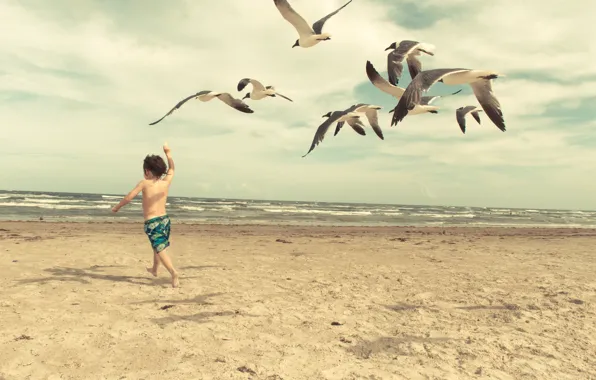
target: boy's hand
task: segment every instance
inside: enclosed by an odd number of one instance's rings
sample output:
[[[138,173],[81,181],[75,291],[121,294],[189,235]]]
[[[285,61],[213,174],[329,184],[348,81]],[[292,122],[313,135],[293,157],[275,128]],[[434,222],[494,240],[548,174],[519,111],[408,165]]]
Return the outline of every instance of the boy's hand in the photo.
[[[168,142],[164,143],[163,148],[165,154],[167,155],[169,154],[171,150],[168,145],[167,143]]]
[[[118,206],[114,206],[112,209],[112,212],[116,213],[116,211],[117,213],[119,209]]]

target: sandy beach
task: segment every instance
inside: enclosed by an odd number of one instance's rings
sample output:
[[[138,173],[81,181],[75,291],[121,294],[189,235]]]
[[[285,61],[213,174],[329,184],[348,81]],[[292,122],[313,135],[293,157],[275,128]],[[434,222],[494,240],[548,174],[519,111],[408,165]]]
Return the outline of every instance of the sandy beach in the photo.
[[[318,227],[183,225],[173,221],[170,255],[180,273],[181,288],[174,289],[163,266],[157,279],[145,271],[153,257],[141,224],[17,222],[0,222],[0,379],[450,379],[596,379],[596,230],[585,229]]]

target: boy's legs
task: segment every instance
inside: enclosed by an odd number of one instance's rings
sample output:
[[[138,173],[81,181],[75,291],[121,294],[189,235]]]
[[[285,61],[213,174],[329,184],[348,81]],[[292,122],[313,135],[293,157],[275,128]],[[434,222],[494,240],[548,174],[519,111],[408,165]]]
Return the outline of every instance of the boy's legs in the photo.
[[[157,276],[157,272],[159,267],[160,261],[160,259],[157,253],[154,250],[153,263],[153,267],[151,268],[146,268],[148,272],[152,274],[153,276]]]
[[[167,253],[167,248],[165,248],[160,253],[155,255],[160,257],[159,258],[163,264],[172,276],[172,286],[174,287],[178,287],[179,285],[179,279],[178,274],[174,267],[168,254]]]

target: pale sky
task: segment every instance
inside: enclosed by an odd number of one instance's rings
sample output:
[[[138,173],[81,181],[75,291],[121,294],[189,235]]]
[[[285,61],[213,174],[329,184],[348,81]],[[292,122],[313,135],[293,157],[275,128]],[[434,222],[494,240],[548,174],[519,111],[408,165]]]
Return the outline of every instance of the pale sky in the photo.
[[[483,1],[455,0],[355,0],[328,21],[324,28],[333,38],[309,49],[291,48],[297,38],[296,30],[282,18],[271,0],[52,0],[5,0],[0,3],[2,22],[0,37],[0,158],[4,164],[0,189],[126,194],[142,176],[142,160],[147,153],[161,153],[163,141],[170,143],[177,171],[170,195],[181,196],[414,204],[596,209],[596,119],[593,109],[596,98],[596,42],[585,29],[594,22],[595,1],[556,2],[508,0]],[[469,86],[434,86],[427,95],[444,95],[463,87],[461,94],[436,100],[440,113],[409,116],[395,127],[390,127],[390,111],[398,101],[376,89],[367,79],[364,66],[369,59],[386,78],[386,47],[407,38],[435,45],[435,57],[421,56],[423,69],[458,67],[495,70],[507,76],[494,81],[493,89],[502,106],[508,131],[500,132],[482,112],[482,126],[469,118],[466,136],[461,133],[455,119],[455,108],[478,104]],[[367,124],[367,135],[362,137],[346,126],[335,138],[331,129],[322,143],[304,159],[323,114],[361,102],[382,106],[380,121],[386,141],[379,140]],[[280,98],[247,101],[255,113],[241,114],[217,100],[206,103],[191,101],[155,126],[149,126],[183,98],[201,90],[226,91],[241,98],[250,88],[238,93],[235,85],[244,77],[256,78],[294,100],[293,104]],[[343,4],[345,0],[289,0],[293,7],[311,23]],[[411,81],[406,67],[400,84],[403,88]]]

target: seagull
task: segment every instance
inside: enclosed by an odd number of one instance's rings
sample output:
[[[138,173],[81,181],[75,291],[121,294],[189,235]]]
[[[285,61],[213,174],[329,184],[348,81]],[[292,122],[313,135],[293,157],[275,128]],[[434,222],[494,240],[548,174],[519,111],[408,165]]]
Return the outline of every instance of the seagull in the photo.
[[[403,69],[403,65],[402,63],[405,57],[409,71],[412,79],[421,71],[421,63],[417,57],[422,52],[432,56],[435,54],[430,50],[434,49],[434,46],[416,41],[407,40],[403,40],[398,44],[394,42],[384,50],[394,49],[387,55],[387,67],[389,75],[389,82],[394,86],[398,84],[402,74]]]
[[[380,90],[398,99],[402,96],[405,91],[405,89],[392,84],[381,76],[374,67],[370,61],[367,61],[366,66],[366,72],[368,77],[372,84]]]
[[[352,121],[361,117],[357,114],[345,110],[343,111],[337,111],[329,112],[321,117],[328,117],[318,128],[313,139],[311,146],[308,152],[301,157],[304,157],[310,153],[317,145],[322,142],[330,126],[335,122],[339,122]],[[360,125],[360,128],[353,126],[356,124],[351,124],[352,128],[360,134],[364,134],[364,130]]]
[[[474,106],[466,106],[464,107],[459,107],[456,111],[456,118],[462,132],[465,134],[466,126],[466,122],[465,117],[469,112],[477,122],[481,125],[481,120],[478,113],[483,111],[482,109],[478,109],[478,107]]]
[[[162,120],[167,116],[171,115],[174,111],[178,109],[185,103],[189,100],[194,98],[199,100],[205,102],[209,101],[216,97],[223,102],[241,112],[246,113],[253,113],[254,111],[245,103],[242,100],[236,99],[233,96],[226,92],[214,92],[209,90],[205,90],[192,95],[182,100],[177,104],[166,114],[162,118],[148,125],[153,125],[158,123]]]
[[[237,86],[237,90],[242,91],[250,82],[253,87],[252,92],[246,94],[242,99],[243,100],[249,98],[255,100],[260,100],[268,96],[273,97],[279,96],[292,102],[293,100],[277,92],[273,86],[265,86],[260,82],[254,79],[249,78],[245,78],[240,80]]]
[[[414,109],[421,101],[421,95],[423,91],[427,91],[432,85],[438,81],[442,82],[447,85],[469,84],[472,89],[477,99],[485,112],[490,119],[503,133],[506,129],[503,115],[499,101],[493,94],[492,89],[491,81],[503,75],[494,71],[484,70],[476,70],[460,68],[451,68],[449,69],[435,69],[423,71],[419,74],[410,82],[398,103],[393,114],[391,125],[396,125],[398,122],[403,120],[410,110]]]
[[[345,4],[333,12],[317,21],[312,26],[309,26],[305,19],[293,9],[287,0],[274,0],[274,3],[284,19],[291,23],[298,32],[299,36],[292,48],[299,46],[304,48],[308,48],[316,45],[321,41],[331,40],[329,33],[322,33],[323,26],[327,20],[336,14],[342,9],[348,5],[353,0],[350,0]]]
[[[376,70],[370,61],[367,61],[366,68],[367,75],[370,81],[378,88],[382,91],[398,99],[400,99],[405,91],[403,88],[393,85],[383,78]],[[414,109],[409,111],[408,115],[414,115],[431,112],[436,114],[439,107],[429,105],[435,100],[435,99],[442,96],[424,96],[421,100],[421,104],[416,106]],[[454,95],[462,91],[461,89],[451,94]],[[389,113],[393,112],[395,108],[389,111]]]
[[[408,111],[408,115],[416,115],[426,113],[430,113],[437,114],[440,108],[436,106],[432,106],[431,103],[438,98],[446,96],[455,95],[462,91],[461,89],[457,91],[448,95],[422,96],[420,103],[415,105],[413,109]],[[389,111],[389,113],[393,113],[398,106]]]
[[[378,110],[383,108],[379,106],[361,103],[354,105],[347,109],[346,112],[357,113],[364,113],[367,119],[373,130],[380,139],[384,140],[383,133],[379,125],[378,120]],[[365,136],[364,130],[364,126],[360,118],[356,119],[351,119],[347,120],[348,124],[358,133]],[[336,136],[344,125],[344,121],[337,122],[337,124],[334,136]]]

